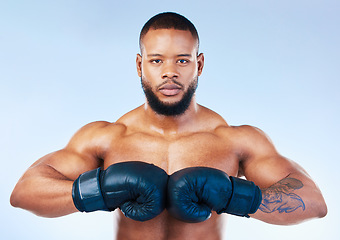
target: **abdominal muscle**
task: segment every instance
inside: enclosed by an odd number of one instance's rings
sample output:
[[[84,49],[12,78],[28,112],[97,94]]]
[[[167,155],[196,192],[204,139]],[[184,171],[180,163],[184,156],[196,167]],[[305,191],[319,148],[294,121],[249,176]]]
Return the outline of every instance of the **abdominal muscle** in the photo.
[[[199,223],[188,223],[180,221],[170,216],[166,210],[165,210],[158,216],[148,221],[142,222],[135,221],[124,216],[119,209],[115,211],[119,211],[115,219],[117,228],[115,235],[114,240],[184,240],[188,239],[203,240],[222,240],[222,229],[224,229],[224,220],[225,216],[220,216],[215,213],[206,221]]]

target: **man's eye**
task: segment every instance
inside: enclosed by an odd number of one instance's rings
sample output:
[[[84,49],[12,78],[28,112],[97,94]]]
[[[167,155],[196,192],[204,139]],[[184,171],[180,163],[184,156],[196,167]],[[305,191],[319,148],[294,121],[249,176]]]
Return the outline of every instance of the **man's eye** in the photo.
[[[188,63],[188,61],[184,59],[181,59],[177,61],[182,64]]]
[[[161,63],[161,60],[159,59],[158,59],[151,60],[151,63],[157,63],[155,64]]]

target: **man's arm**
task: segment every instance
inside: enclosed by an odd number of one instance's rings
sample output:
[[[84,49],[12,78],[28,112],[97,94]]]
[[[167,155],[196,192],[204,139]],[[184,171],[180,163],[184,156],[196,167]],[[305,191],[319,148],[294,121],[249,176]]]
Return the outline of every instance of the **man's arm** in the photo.
[[[240,130],[243,132],[244,150],[242,160],[240,163],[240,169],[248,180],[252,181],[262,189],[262,202],[258,211],[250,217],[252,217],[268,223],[284,225],[295,224],[313,218],[324,217],[327,213],[327,208],[323,197],[319,189],[311,178],[303,168],[294,162],[278,154],[274,146],[265,134],[261,131],[255,128],[248,126],[242,126]]]
[[[57,217],[69,214],[77,211],[72,198],[72,189],[73,181],[82,173],[97,168],[102,164],[97,155],[98,150],[97,147],[96,137],[98,130],[109,124],[104,122],[95,122],[85,126],[76,133],[65,148],[45,156],[37,161],[25,172],[16,185],[12,193],[10,200],[12,206],[22,208],[30,211],[40,216],[47,217]]]

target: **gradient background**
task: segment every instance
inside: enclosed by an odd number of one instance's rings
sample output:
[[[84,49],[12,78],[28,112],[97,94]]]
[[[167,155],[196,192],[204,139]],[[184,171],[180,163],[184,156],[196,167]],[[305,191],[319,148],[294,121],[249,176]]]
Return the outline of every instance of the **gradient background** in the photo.
[[[15,184],[26,169],[36,160],[47,153],[63,148],[75,131],[87,123],[98,120],[114,121],[123,114],[143,103],[144,99],[135,67],[135,57],[138,50],[138,34],[143,25],[151,16],[164,11],[176,11],[188,17],[197,27],[201,40],[201,51],[205,53],[205,68],[199,82],[197,97],[198,102],[218,112],[232,125],[250,124],[259,127],[270,136],[280,153],[302,165],[319,185],[327,202],[329,213],[325,218],[311,221],[295,226],[275,226],[252,219],[247,219],[231,216],[226,230],[228,239],[338,239],[340,234],[339,185],[337,180],[340,157],[339,125],[340,119],[339,105],[340,47],[340,2],[335,0],[238,1],[135,1],[73,0],[45,1],[1,0],[0,5],[0,131],[1,157],[0,194],[1,214],[0,234],[2,239],[113,239],[113,216],[109,213],[74,214],[60,218],[50,219],[38,217],[26,211],[9,206],[9,196]]]

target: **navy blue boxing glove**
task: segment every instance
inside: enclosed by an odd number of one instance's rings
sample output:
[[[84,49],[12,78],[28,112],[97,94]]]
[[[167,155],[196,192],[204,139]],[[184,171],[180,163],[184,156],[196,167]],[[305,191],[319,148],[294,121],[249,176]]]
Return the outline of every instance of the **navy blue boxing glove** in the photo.
[[[174,173],[169,177],[168,186],[168,204],[167,208],[171,215],[180,220],[191,223],[206,221],[211,215],[211,211],[215,211],[219,214],[223,213],[227,213],[239,216],[243,216],[250,217],[248,215],[256,212],[262,200],[262,196],[260,188],[250,181],[228,176],[225,172],[217,169],[205,167],[190,167],[178,171]]]
[[[119,207],[124,215],[134,220],[141,221],[149,220],[155,217],[163,211],[165,207],[168,176],[164,170],[152,164],[134,161],[135,162],[123,162],[111,165],[105,170],[101,170],[100,168],[83,173],[74,181],[72,195],[74,204],[79,211],[91,212],[97,210],[112,211]]]

